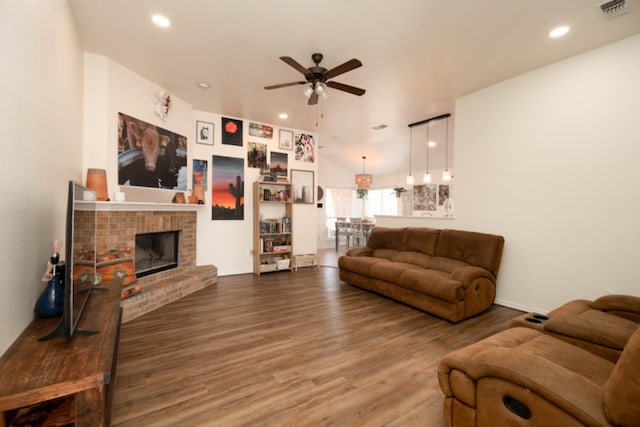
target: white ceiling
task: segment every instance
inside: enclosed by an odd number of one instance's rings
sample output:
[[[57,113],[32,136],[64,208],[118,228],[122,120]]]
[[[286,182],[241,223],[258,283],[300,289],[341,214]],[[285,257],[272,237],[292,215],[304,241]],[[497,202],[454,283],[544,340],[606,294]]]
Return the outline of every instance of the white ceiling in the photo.
[[[640,32],[640,0],[626,0],[629,12],[611,20],[603,16],[596,0],[383,0],[324,0],[318,3],[305,0],[180,0],[69,0],[85,51],[110,57],[199,109],[286,127],[311,130],[319,134],[322,161],[336,162],[355,173],[362,169],[362,155],[367,156],[366,170],[376,176],[408,170],[409,124],[445,113],[452,113],[449,141],[453,142],[454,99],[522,73]],[[290,55],[306,68],[312,66],[311,53],[323,53],[323,66],[330,69],[354,57],[362,61],[364,66],[337,77],[333,80],[368,90],[363,97],[329,89],[329,97],[317,107],[307,106],[302,85],[266,91],[263,86],[302,80],[302,75],[277,58]],[[430,154],[431,168],[444,167],[444,128],[439,120],[429,131],[439,145]],[[414,128],[413,170],[425,169],[425,126]],[[154,12],[166,15],[173,23],[169,29],[156,28],[149,19]],[[559,25],[570,25],[571,33],[560,39],[548,39],[548,31]],[[207,91],[199,88],[196,82],[207,82],[211,87]],[[389,128],[377,132],[371,127],[385,123]],[[290,116],[284,121],[277,116],[284,111]]]

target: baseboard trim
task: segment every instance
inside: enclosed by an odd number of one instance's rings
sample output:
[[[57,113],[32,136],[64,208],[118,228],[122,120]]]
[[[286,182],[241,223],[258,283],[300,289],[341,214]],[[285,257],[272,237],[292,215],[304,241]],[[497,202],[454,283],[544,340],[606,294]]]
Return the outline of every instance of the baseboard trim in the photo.
[[[533,312],[543,314],[547,314],[547,310],[542,309],[524,305],[500,299],[495,299],[494,302],[495,304],[506,307],[525,312]]]

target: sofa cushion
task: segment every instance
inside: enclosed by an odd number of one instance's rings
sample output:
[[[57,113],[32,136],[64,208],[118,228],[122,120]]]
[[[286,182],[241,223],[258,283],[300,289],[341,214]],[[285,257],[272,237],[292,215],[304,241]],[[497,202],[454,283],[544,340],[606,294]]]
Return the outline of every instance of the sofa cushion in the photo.
[[[403,238],[406,228],[393,228],[379,227],[375,226],[372,230],[367,240],[367,246],[374,248],[372,249],[383,248],[402,250]]]
[[[590,303],[590,307],[596,310],[599,310],[640,323],[640,297],[627,295],[606,295],[597,299]]]
[[[434,269],[450,273],[457,270],[470,265],[462,261],[448,258],[440,257],[432,257],[429,261],[425,267],[430,269]]]
[[[569,311],[559,312],[546,321],[544,325],[544,329],[551,332],[575,338],[585,341],[615,349],[622,350],[638,327],[637,323],[627,319],[609,314],[598,310],[589,309],[580,313],[576,313]]]
[[[373,250],[372,256],[378,258],[394,261],[397,260],[398,255],[401,251],[397,249],[378,248]]]
[[[450,278],[450,274],[442,271],[418,268],[409,270],[404,272],[395,283],[402,287],[414,290],[433,297],[442,300],[452,303],[456,303],[464,298],[464,291],[461,282]]]
[[[416,227],[411,227],[406,229],[403,236],[402,249],[406,251],[417,251],[431,256],[435,255],[436,248],[440,231],[441,230],[425,227],[418,228]]]
[[[393,283],[398,283],[402,274],[412,269],[425,270],[418,265],[400,262],[383,262],[381,263],[373,264],[369,270],[369,274],[371,277]]]
[[[504,237],[496,235],[476,232],[442,229],[439,235],[436,251],[436,256],[460,260],[472,265],[484,268],[488,270],[497,278],[504,242]]]
[[[432,257],[430,255],[415,251],[399,251],[396,256],[393,257],[393,260],[406,263],[417,265],[423,268],[427,268],[430,262]]]
[[[604,411],[607,418],[613,425],[631,427],[640,427],[640,329],[637,329],[628,342],[613,370],[604,388],[603,401]]]
[[[362,256],[357,257],[347,256],[341,256],[338,261],[339,268],[345,270],[349,271],[369,277],[371,276],[370,269],[371,271],[372,266],[378,263],[391,264],[391,261],[379,258],[374,257]]]

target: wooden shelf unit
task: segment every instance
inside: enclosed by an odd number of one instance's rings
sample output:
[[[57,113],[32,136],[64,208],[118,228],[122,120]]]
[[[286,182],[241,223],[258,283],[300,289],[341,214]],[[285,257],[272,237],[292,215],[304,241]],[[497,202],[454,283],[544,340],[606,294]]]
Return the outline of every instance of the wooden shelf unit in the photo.
[[[253,247],[254,269],[254,274],[259,275],[267,272],[289,270],[293,269],[291,260],[293,251],[292,240],[292,194],[291,184],[287,182],[268,182],[258,181],[254,182],[253,195],[254,241]]]
[[[111,406],[116,369],[121,316],[120,301],[121,285],[114,281],[104,281],[100,286],[108,290],[92,292],[79,322],[80,328],[99,331],[92,335],[78,335],[69,340],[62,337],[44,341],[37,340],[54,330],[60,318],[35,319],[25,330],[0,359],[0,423],[4,418],[5,412],[72,395],[76,426],[110,426]]]

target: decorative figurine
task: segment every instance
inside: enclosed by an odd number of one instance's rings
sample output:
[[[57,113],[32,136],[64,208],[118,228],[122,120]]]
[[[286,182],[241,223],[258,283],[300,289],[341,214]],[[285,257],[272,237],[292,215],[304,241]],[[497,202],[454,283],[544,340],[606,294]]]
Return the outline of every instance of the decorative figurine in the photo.
[[[53,252],[47,264],[47,269],[42,277],[42,281],[47,283],[46,287],[36,302],[34,309],[36,316],[41,317],[54,317],[62,314],[64,309],[64,263],[60,263],[60,256],[59,252],[62,246],[62,240],[55,240],[52,245]]]

